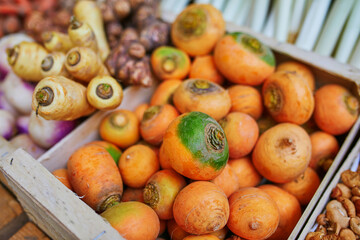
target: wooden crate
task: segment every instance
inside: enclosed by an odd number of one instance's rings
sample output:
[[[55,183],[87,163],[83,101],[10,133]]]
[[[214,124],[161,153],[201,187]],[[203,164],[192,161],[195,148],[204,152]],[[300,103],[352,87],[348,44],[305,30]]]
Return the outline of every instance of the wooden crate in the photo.
[[[55,239],[123,239],[113,228],[62,184],[49,172],[61,167],[65,167],[69,156],[78,148],[86,143],[99,138],[97,129],[101,120],[107,113],[103,112],[98,112],[87,120],[36,161],[28,154],[20,149],[13,151],[9,150],[5,140],[0,140],[0,156],[4,156],[0,162],[0,169],[4,176],[33,221],[51,237]],[[360,81],[360,70],[345,64],[341,64],[332,59],[299,49],[292,45],[278,42],[247,29],[228,25],[227,31],[243,31],[253,35],[272,48],[275,53],[278,62],[293,59],[307,64],[315,74],[318,86],[328,83],[339,83],[348,89],[360,99],[358,90]],[[338,154],[311,201],[308,205],[289,239],[296,239],[336,171],[347,154],[350,147],[360,126],[360,117],[351,130],[343,140],[342,145]],[[124,90],[124,99],[120,108],[132,110],[139,104],[149,100],[154,88],[148,89],[137,87],[130,87]],[[172,21],[171,17],[164,15],[163,19]]]

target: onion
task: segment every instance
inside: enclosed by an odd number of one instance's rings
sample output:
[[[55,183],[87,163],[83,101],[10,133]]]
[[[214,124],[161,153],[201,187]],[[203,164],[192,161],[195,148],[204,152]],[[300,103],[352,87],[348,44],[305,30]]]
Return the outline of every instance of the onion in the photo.
[[[30,115],[27,115],[23,116],[19,116],[16,120],[16,126],[19,134],[20,133],[25,133],[25,134],[29,133],[28,128],[30,119]]]
[[[35,143],[28,134],[19,134],[11,139],[10,142],[13,146],[17,148],[21,148],[31,155],[32,157],[36,159],[42,155],[45,151],[44,149],[36,145]]]
[[[6,110],[6,111],[10,112],[13,116],[17,116],[18,114],[17,110],[12,106],[6,98],[5,95],[4,91],[0,89],[0,109]]]
[[[9,48],[13,47],[17,44],[23,41],[31,42],[35,41],[32,38],[25,34],[21,33],[17,33],[15,34],[11,34],[4,37],[0,39],[0,82],[2,81],[11,70],[11,68],[8,63],[7,58],[6,49]]]
[[[10,72],[5,79],[2,85],[2,88],[4,92],[6,98],[11,105],[20,113],[25,115],[29,115],[31,112],[32,95],[35,88],[34,85],[24,81],[15,74],[12,72]]]
[[[0,136],[4,137],[5,139],[9,139],[16,133],[15,118],[10,112],[6,111],[7,110],[0,109]]]
[[[66,121],[46,120],[40,116],[36,116],[35,111],[32,111],[30,118],[29,125],[29,134],[36,144],[41,147],[47,149],[51,147],[59,141],[76,127],[76,120],[72,121]]]

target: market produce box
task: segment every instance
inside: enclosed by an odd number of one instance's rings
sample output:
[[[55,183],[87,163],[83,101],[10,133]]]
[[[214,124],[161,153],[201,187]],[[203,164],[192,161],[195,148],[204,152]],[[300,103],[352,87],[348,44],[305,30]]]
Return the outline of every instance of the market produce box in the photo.
[[[360,140],[357,140],[355,145],[350,153],[341,165],[341,166],[332,178],[313,211],[297,239],[301,240],[306,238],[308,234],[315,233],[317,229],[319,233],[322,231],[324,236],[336,233],[339,234],[340,229],[336,230],[331,222],[335,223],[334,219],[338,216],[340,216],[338,224],[343,228],[348,229],[358,234],[358,224],[351,224],[359,217],[359,208],[358,203],[356,203],[358,195],[355,189],[360,187],[359,162],[360,164]],[[328,213],[326,212],[328,211],[333,212],[329,215],[325,215],[328,219],[324,221],[323,230],[318,230],[319,215]],[[330,200],[332,204],[338,204],[338,212],[332,210],[329,204]],[[343,239],[354,239],[349,237]],[[348,201],[344,204],[342,201]],[[338,186],[339,182],[342,186]],[[352,206],[349,208],[345,207],[347,206]],[[353,217],[355,220],[351,220]],[[326,228],[326,234],[324,231]],[[346,198],[347,200],[341,199]],[[333,229],[330,230],[331,226]]]
[[[0,169],[11,187],[31,219],[52,238],[57,239],[122,239],[117,232],[103,219],[81,200],[81,196],[77,196],[63,185],[52,175],[51,171],[65,166],[71,154],[81,146],[89,142],[100,138],[98,132],[100,122],[107,113],[100,111],[89,118],[52,148],[40,157],[37,161],[24,151],[20,149],[11,151],[5,140],[1,139],[0,144],[0,154],[3,158],[0,162]],[[227,25],[228,32],[241,31],[249,33],[267,45],[274,51],[277,63],[289,60],[296,60],[309,66],[315,76],[317,87],[330,83],[341,84],[360,100],[358,89],[360,81],[360,70],[347,65],[341,64],[332,59],[298,49],[292,45],[281,43],[250,31],[250,30],[234,26]],[[338,168],[349,151],[360,126],[359,118],[348,133],[338,139],[341,145],[339,152],[327,172],[314,196],[303,212],[301,217],[290,238],[296,239],[328,185]],[[147,88],[130,86],[124,90],[124,98],[119,108],[133,110],[141,103],[148,102],[155,87]],[[163,18],[172,21],[164,14]]]

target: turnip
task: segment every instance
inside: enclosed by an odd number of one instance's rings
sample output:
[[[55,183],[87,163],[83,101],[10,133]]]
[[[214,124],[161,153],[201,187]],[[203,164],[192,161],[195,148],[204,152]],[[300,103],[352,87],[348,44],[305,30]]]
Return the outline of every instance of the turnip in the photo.
[[[46,120],[40,116],[36,116],[35,110],[31,114],[29,124],[29,134],[36,144],[43,148],[47,149],[51,147],[58,142],[65,136],[74,129],[76,125],[76,121],[66,121]]]
[[[19,113],[29,115],[31,112],[32,95],[35,87],[31,84],[27,82],[23,81],[23,80],[13,73],[11,71],[6,77],[2,85],[2,88],[4,92],[5,96],[7,100]]]
[[[9,139],[16,133],[15,118],[10,112],[2,109],[0,109],[0,136],[4,137],[5,139]]]

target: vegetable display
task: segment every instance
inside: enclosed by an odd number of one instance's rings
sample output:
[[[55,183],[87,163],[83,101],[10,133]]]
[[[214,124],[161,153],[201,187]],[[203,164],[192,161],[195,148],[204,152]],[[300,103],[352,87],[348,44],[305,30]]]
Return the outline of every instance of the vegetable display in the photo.
[[[25,149],[36,158],[53,146],[75,128],[77,124],[97,110],[102,110],[98,124],[98,136],[90,142],[84,136],[84,144],[73,151],[65,166],[52,172],[66,187],[107,221],[126,239],[287,239],[301,216],[303,210],[313,197],[324,175],[335,159],[346,135],[358,119],[359,98],[349,86],[343,86],[332,80],[327,83],[317,82],[310,66],[300,62],[278,58],[271,49],[249,34],[240,32],[225,32],[225,22],[221,12],[209,4],[191,4],[180,13],[171,25],[157,18],[158,0],[82,0],[69,5],[73,16],[67,15],[67,23],[56,29],[45,27],[43,31],[36,31],[41,38],[37,42],[23,41],[13,44],[7,42],[7,65],[0,62],[0,81],[0,134],[17,146]],[[123,98],[131,101],[138,96],[128,96],[123,89],[132,85],[136,88],[155,87],[149,102],[128,106],[122,106]],[[356,195],[357,188],[339,184],[334,192],[338,199],[329,208],[340,209],[342,204],[347,212],[350,202],[343,196]],[[343,227],[359,225],[352,211]],[[338,218],[329,211],[326,222]],[[33,13],[30,22],[44,17]],[[348,182],[359,178],[349,173]]]

